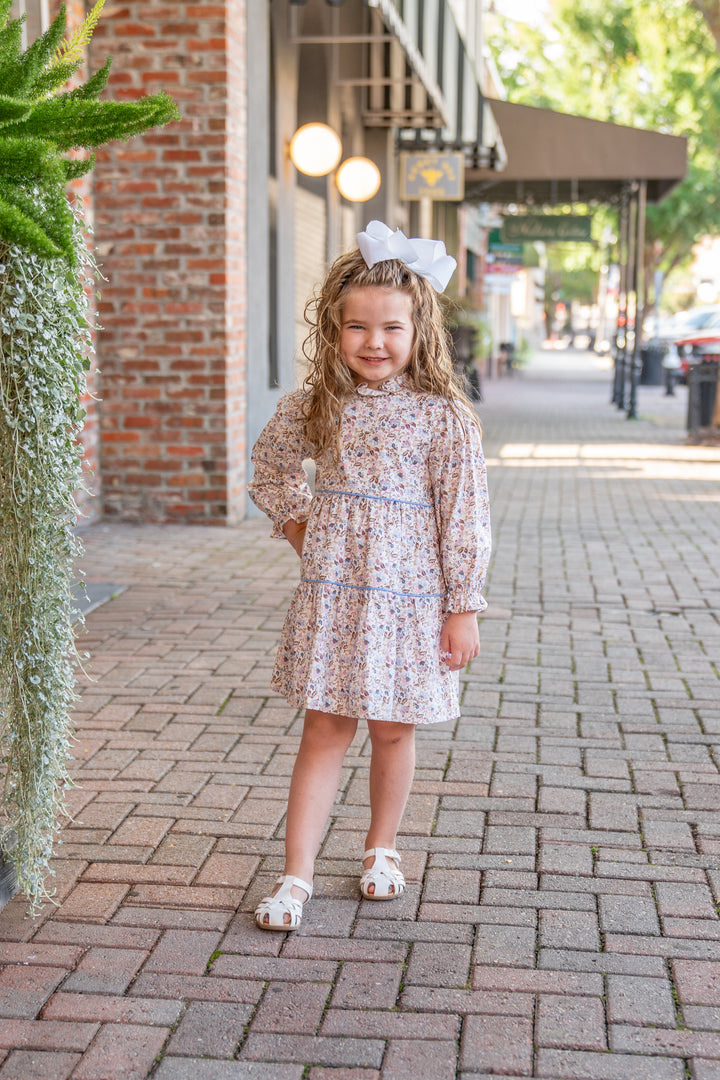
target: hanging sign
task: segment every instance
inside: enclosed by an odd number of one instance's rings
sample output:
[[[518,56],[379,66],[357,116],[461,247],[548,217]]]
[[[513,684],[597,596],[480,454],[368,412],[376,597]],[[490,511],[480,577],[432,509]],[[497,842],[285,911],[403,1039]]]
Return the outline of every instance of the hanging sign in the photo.
[[[529,214],[503,215],[502,237],[504,242],[520,241],[524,242],[541,241],[591,241],[591,215],[552,215],[527,213]]]
[[[524,248],[522,243],[508,243],[504,241],[500,229],[491,229],[488,235],[488,252],[493,254],[497,257],[505,257],[507,261],[514,261],[522,263],[522,260]]]
[[[491,229],[488,235],[488,252],[486,258],[486,273],[513,273],[523,268],[524,262],[524,246],[520,243],[504,243],[500,229]]]
[[[425,153],[403,153],[400,157],[400,187],[402,200],[416,200],[428,198],[435,201],[462,201],[464,194],[464,154],[460,152],[442,152],[434,151]]]

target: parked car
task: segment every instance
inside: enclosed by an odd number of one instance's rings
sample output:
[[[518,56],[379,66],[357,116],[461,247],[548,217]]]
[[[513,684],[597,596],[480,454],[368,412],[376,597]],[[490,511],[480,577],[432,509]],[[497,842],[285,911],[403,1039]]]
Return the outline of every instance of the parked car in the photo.
[[[691,366],[706,361],[713,361],[717,362],[720,357],[720,314],[713,321],[701,330],[679,339],[673,344],[678,356],[680,376],[683,382],[687,381],[687,376]]]
[[[687,372],[692,354],[692,344],[706,338],[717,337],[720,332],[720,305],[703,305],[674,315],[666,319],[659,319],[651,343],[665,348],[662,365],[666,372],[666,379],[684,383],[687,378]]]

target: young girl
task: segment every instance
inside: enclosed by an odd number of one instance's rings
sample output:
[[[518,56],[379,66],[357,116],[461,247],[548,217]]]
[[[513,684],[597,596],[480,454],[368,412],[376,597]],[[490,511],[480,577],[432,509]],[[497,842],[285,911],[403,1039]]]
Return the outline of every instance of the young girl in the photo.
[[[406,887],[394,843],[414,774],[414,725],[445,721],[459,716],[457,673],[479,653],[477,613],[486,606],[481,593],[490,553],[490,531],[484,462],[478,424],[454,376],[437,296],[456,267],[440,242],[407,238],[377,221],[357,236],[359,248],[335,260],[314,303],[315,317],[304,350],[311,368],[303,389],[285,395],[255,446],[251,498],[274,520],[273,536],[285,537],[302,558],[301,577],[284,626],[271,685],[292,704],[306,709],[302,738],[291,781],[287,813],[285,874],[255,912],[256,924],[265,929],[285,931],[299,927],[304,903],[311,897],[314,863],[337,790],[343,759],[361,719],[367,721],[372,749],[369,783],[371,814],[359,890],[367,900],[392,900]],[[310,457],[316,461],[316,491],[312,495],[301,463]]]

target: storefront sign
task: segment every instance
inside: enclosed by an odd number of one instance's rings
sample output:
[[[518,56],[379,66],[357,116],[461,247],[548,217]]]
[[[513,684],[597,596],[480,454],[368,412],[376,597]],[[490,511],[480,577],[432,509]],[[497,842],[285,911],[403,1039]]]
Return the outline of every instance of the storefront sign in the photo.
[[[460,152],[430,152],[426,153],[401,153],[400,186],[402,200],[416,200],[427,198],[437,201],[461,201],[464,196],[464,154]]]
[[[493,229],[489,232],[488,239],[488,252],[500,257],[504,257],[509,261],[522,262],[523,250],[523,243],[507,243],[503,238],[500,229]],[[514,260],[510,258],[514,256]]]
[[[519,272],[524,269],[522,263],[491,262],[489,257],[485,269],[485,274],[514,274]]]
[[[488,236],[488,251],[486,261],[486,273],[496,273],[500,272],[509,273],[515,272],[524,266],[524,248],[522,243],[505,243],[499,229],[492,229]]]
[[[534,214],[503,215],[502,237],[504,242],[521,241],[527,242],[540,241],[591,241],[591,215],[556,215]]]

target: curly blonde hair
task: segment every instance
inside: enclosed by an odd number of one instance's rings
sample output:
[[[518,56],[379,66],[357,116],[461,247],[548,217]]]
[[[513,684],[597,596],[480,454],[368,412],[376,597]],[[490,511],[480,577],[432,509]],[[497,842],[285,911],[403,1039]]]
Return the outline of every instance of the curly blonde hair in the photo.
[[[429,283],[398,260],[385,260],[369,269],[358,248],[336,259],[329,270],[319,292],[306,304],[305,317],[311,329],[301,348],[309,364],[309,372],[303,383],[309,397],[305,406],[304,434],[319,454],[329,449],[335,458],[339,456],[340,417],[356,386],[352,372],[342,359],[340,348],[343,308],[347,293],[351,288],[376,287],[402,290],[410,296],[415,333],[409,361],[404,373],[415,390],[445,398],[461,421],[479,423],[461,382],[453,370],[449,337],[436,291]]]

